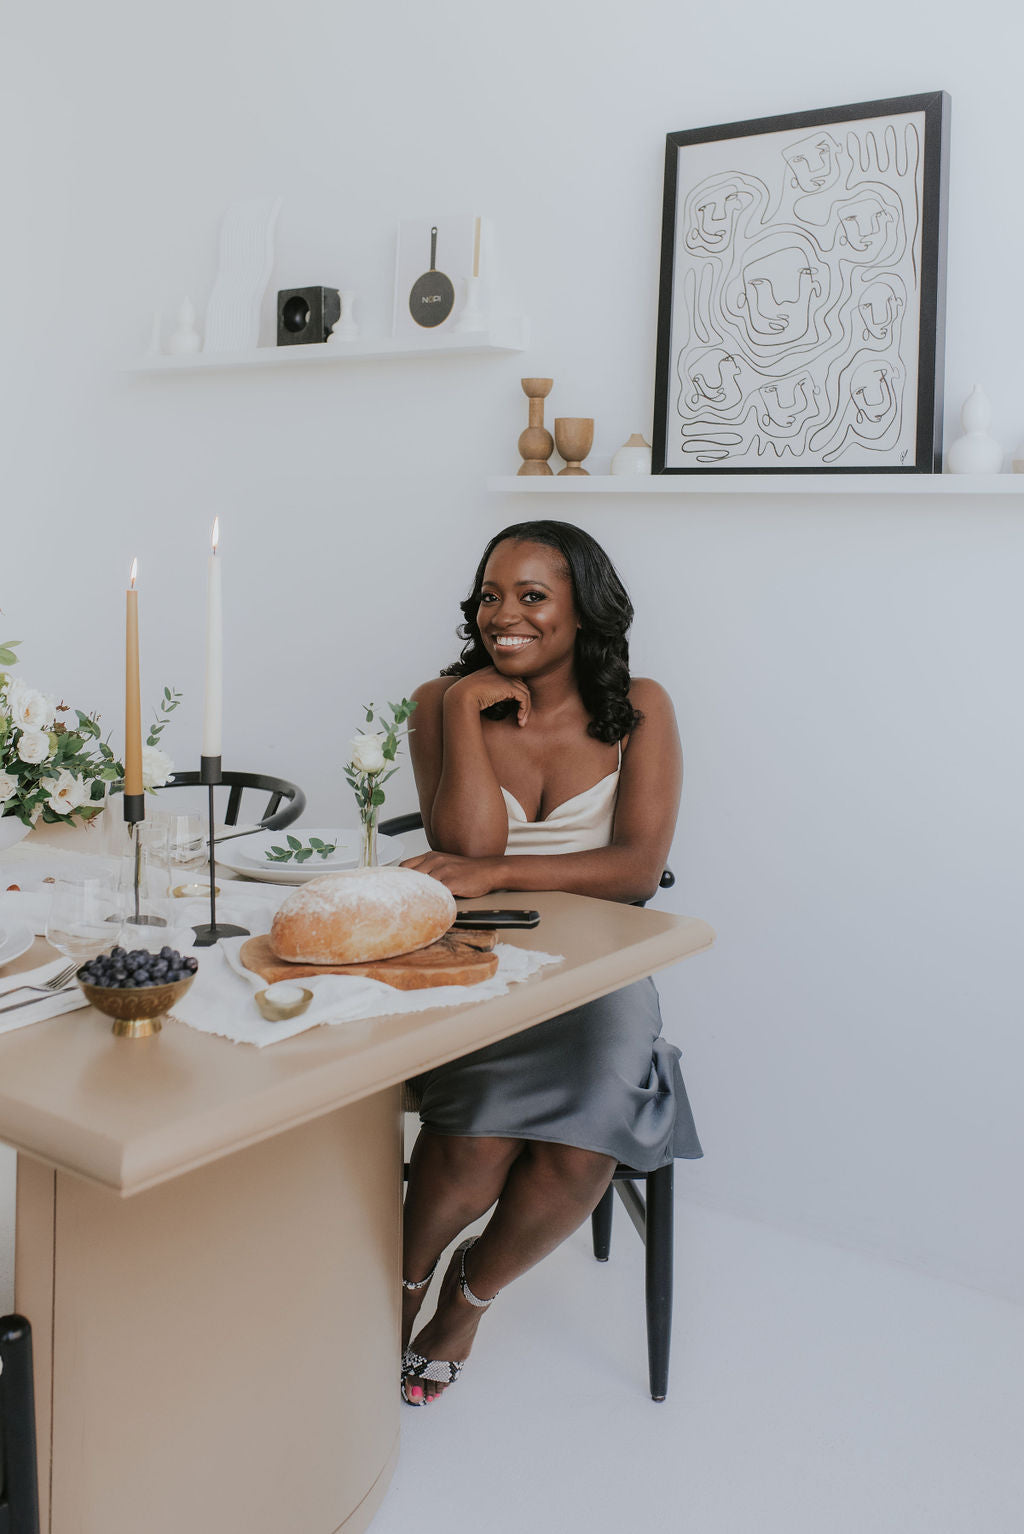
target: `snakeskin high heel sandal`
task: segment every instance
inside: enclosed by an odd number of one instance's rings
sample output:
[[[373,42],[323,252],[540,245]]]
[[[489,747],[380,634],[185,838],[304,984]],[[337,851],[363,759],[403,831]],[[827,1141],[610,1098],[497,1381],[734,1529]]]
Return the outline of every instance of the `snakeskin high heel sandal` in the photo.
[[[463,1368],[462,1361],[432,1360],[410,1348],[403,1353],[401,1364],[401,1389],[403,1398],[410,1406],[421,1406],[429,1404],[425,1394],[421,1400],[411,1400],[407,1392],[407,1382],[412,1378],[428,1380],[448,1386],[456,1381]],[[458,1282],[461,1293],[470,1304],[481,1310],[489,1307],[500,1291],[486,1300],[479,1298],[471,1289],[466,1278],[465,1269],[466,1255],[478,1238],[473,1238],[461,1244],[455,1253],[460,1259],[459,1277]],[[408,1287],[422,1287],[421,1284]]]
[[[423,1280],[419,1281],[410,1281],[403,1278],[401,1281],[403,1290],[412,1291],[418,1291],[424,1289],[429,1285],[437,1270],[438,1262],[435,1262],[434,1266]]]

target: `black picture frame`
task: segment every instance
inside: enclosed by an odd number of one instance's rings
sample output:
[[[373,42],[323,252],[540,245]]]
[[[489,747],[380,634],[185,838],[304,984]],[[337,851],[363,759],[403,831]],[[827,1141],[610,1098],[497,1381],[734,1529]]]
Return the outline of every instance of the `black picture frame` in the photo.
[[[669,133],[666,146],[652,461],[652,473],[933,473],[942,469],[942,406],[950,96],[941,91]]]

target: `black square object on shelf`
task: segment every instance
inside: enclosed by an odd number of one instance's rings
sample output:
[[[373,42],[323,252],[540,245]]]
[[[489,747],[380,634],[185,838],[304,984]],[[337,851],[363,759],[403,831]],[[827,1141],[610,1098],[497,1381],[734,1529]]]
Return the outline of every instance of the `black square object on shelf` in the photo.
[[[339,291],[333,288],[318,286],[279,291],[277,297],[277,344],[281,346],[325,342],[339,317],[341,309]]]

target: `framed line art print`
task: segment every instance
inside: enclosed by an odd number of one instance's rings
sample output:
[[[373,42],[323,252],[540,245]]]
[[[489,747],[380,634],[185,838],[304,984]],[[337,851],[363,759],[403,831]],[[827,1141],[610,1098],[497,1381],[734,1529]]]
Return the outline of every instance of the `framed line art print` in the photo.
[[[948,145],[950,97],[937,92],[668,134],[666,153],[652,468],[654,473],[940,472]]]

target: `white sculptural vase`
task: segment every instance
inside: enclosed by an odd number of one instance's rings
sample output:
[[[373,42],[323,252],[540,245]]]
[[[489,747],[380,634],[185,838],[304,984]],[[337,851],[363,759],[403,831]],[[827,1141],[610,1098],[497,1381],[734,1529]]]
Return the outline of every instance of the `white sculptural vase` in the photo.
[[[974,384],[961,410],[961,423],[964,434],[951,444],[947,457],[948,472],[955,474],[989,474],[1001,472],[1003,454],[1000,444],[988,431],[991,421],[991,408],[986,395],[979,385]]]

